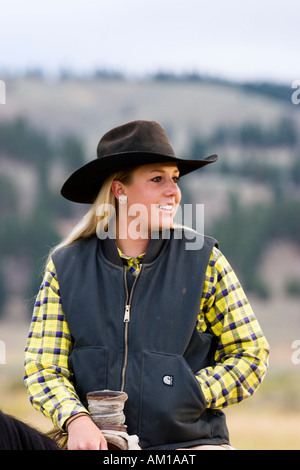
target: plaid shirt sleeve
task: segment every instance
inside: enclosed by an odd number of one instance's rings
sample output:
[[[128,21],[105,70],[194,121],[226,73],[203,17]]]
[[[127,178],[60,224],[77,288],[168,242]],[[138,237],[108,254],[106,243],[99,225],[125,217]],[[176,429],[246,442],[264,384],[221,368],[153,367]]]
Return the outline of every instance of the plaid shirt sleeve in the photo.
[[[32,404],[36,409],[52,420],[54,425],[63,428],[64,421],[72,415],[83,411],[87,412],[79,400],[71,381],[71,375],[68,365],[68,359],[72,346],[70,332],[62,308],[58,283],[54,265],[52,259],[48,264],[42,284],[36,300],[31,324],[25,351],[25,371],[24,382],[27,388],[29,397]]]
[[[217,340],[217,350],[215,356],[216,365],[199,371],[196,375],[205,397],[208,407],[215,408],[223,408],[239,402],[252,395],[261,382],[267,370],[268,362],[269,346],[242,288],[234,272],[224,256],[218,249],[214,248],[208,266],[198,320],[198,330],[211,332]]]

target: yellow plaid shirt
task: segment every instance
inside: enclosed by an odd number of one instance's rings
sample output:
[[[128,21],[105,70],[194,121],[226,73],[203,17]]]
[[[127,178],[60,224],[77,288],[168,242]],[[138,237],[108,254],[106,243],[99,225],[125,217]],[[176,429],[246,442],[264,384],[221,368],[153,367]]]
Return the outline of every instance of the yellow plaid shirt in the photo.
[[[200,332],[208,330],[215,335],[218,345],[215,357],[216,365],[199,371],[196,376],[206,399],[208,408],[222,408],[239,402],[252,395],[261,382],[267,369],[269,346],[242,288],[235,274],[224,256],[218,249],[214,247],[208,264],[198,319],[197,327]],[[68,366],[68,358],[72,348],[72,340],[62,307],[55,265],[51,259],[47,266],[45,274],[35,305],[25,352],[25,374],[24,379],[32,405],[53,421],[54,425],[62,427],[67,418],[80,411],[86,411],[79,400],[72,382],[72,374]],[[134,275],[138,276],[143,255],[133,258],[125,256],[119,251],[125,267]]]

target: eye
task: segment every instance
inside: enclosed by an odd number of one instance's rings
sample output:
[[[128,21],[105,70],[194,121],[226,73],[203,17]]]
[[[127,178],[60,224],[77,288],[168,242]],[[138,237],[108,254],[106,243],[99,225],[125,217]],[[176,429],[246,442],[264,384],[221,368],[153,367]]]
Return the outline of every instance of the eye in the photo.
[[[179,181],[180,177],[178,176],[177,176],[173,177],[174,184],[175,182],[177,184]]]
[[[157,183],[161,181],[161,176],[157,176],[153,178],[150,180]]]

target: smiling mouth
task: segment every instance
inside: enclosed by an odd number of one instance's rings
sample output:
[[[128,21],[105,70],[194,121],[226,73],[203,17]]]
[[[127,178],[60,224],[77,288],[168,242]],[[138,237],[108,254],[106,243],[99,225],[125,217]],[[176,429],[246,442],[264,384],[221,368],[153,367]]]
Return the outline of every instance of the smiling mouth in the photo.
[[[158,206],[159,210],[160,210],[170,213],[174,210],[173,209],[174,206],[170,204],[165,204],[167,205],[160,205]]]

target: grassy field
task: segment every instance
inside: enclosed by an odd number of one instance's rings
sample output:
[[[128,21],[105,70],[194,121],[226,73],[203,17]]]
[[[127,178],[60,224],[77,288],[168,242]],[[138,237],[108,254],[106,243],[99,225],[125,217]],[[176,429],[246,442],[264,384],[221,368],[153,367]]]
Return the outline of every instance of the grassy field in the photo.
[[[278,412],[274,410],[247,411],[242,408],[242,404],[227,411],[227,420],[231,438],[231,444],[236,448],[240,450],[300,450],[300,412],[295,414],[291,413]]]
[[[300,411],[294,413],[290,411],[286,412],[282,410],[270,409],[263,410],[260,406],[256,411],[253,406],[248,407],[246,403],[229,408],[226,412],[228,426],[232,445],[239,450],[300,450]],[[28,402],[26,391],[19,386],[10,388],[5,390],[1,389],[0,398],[2,411],[13,415],[33,426],[45,432],[52,428],[52,423],[32,407]]]
[[[231,407],[226,410],[227,421],[232,445],[239,450],[300,450],[300,410],[293,411],[290,409],[285,410],[283,406],[279,407],[275,405],[271,406],[263,406],[260,399],[256,396],[244,403]],[[0,389],[0,401],[2,411],[13,415],[33,426],[43,431],[49,431],[52,427],[52,423],[41,414],[36,411],[29,403],[25,389],[18,380],[18,382],[8,384]],[[280,386],[280,382],[277,382],[277,390],[279,394],[278,386],[281,391],[284,395],[284,387]],[[289,404],[286,408],[291,408]]]
[[[300,393],[299,366],[291,366],[285,367],[282,362],[280,367],[271,367],[267,376],[261,387],[254,396],[238,405],[226,409],[227,420],[231,438],[231,444],[239,450],[277,450],[284,449],[293,450],[300,449]],[[26,391],[22,382],[23,370],[23,351],[29,325],[20,323],[2,323],[0,325],[0,338],[6,343],[6,364],[0,364],[0,401],[2,411],[11,414],[43,431],[49,431],[52,426],[51,422],[35,410],[29,403]],[[279,349],[275,354],[281,354]]]

